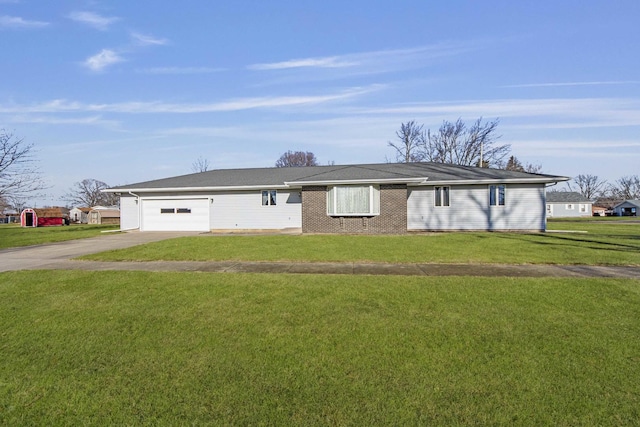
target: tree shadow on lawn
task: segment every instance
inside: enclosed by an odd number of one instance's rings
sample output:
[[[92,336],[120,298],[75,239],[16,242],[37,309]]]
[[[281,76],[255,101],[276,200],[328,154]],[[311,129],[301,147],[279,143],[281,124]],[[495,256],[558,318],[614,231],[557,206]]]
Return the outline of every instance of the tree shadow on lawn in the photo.
[[[578,248],[587,248],[597,250],[605,250],[621,252],[629,252],[640,253],[640,241],[637,245],[604,241],[592,238],[586,238],[582,235],[578,236],[573,236],[549,234],[527,234],[523,235],[511,234],[499,234],[499,238],[523,241],[539,245],[564,246],[572,246]],[[607,235],[608,238],[619,238],[627,240],[631,239],[640,240],[639,236],[629,236],[623,235],[619,236],[611,235]],[[527,236],[525,241],[522,236]]]

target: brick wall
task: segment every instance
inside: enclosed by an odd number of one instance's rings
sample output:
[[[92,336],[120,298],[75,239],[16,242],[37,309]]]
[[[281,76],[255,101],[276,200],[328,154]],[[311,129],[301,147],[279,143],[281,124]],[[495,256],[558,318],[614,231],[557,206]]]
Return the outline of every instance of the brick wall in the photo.
[[[402,234],[407,232],[407,185],[380,185],[380,214],[375,216],[359,217],[342,217],[328,216],[326,204],[327,196],[327,186],[302,187],[302,233],[352,233],[375,234]]]

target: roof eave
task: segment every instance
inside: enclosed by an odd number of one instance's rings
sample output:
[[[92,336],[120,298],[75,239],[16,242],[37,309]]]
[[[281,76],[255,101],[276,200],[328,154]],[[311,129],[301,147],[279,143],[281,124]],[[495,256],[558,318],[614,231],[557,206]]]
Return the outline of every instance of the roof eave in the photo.
[[[102,192],[109,193],[138,193],[161,192],[195,192],[218,191],[233,191],[250,190],[273,189],[288,189],[292,186],[279,184],[280,185],[268,185],[263,185],[231,186],[218,186],[196,187],[160,187],[156,188],[150,187],[121,187],[102,190]]]
[[[439,180],[429,181],[429,185],[456,185],[489,184],[501,183],[510,184],[516,184],[537,183],[541,184],[562,182],[572,179],[568,177],[538,177],[536,178],[512,178],[508,179],[502,178],[472,179],[465,179]]]
[[[302,186],[335,185],[344,185],[367,184],[412,184],[417,185],[426,183],[428,179],[427,177],[422,177],[418,178],[400,178],[378,179],[362,179],[340,180],[328,180],[306,181],[297,181],[285,182],[285,185],[292,186]]]

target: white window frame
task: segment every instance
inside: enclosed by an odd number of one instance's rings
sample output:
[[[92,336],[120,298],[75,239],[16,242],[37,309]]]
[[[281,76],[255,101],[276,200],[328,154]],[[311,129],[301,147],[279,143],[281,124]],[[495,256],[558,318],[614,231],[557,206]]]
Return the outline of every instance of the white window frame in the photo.
[[[451,186],[434,186],[434,207],[449,207],[451,203]]]
[[[579,204],[579,212],[582,213],[587,213],[587,204]]]
[[[507,192],[507,188],[505,184],[493,184],[488,186],[489,194],[489,207],[502,207],[506,206]],[[502,189],[503,197],[502,204],[500,198],[500,189]]]
[[[265,207],[274,206],[278,205],[277,204],[277,190],[262,190],[261,193],[261,205]]]
[[[357,216],[361,217],[364,216],[378,216],[380,213],[380,193],[379,186],[375,185],[336,185],[328,187],[327,192],[327,215],[330,216],[340,217]],[[338,212],[337,205],[338,205],[337,201],[338,197],[336,195],[341,188],[348,188],[346,187],[352,188],[356,187],[361,188],[368,187],[369,191],[369,212],[360,212],[352,213]]]
[[[574,204],[566,204],[565,207],[566,210],[573,210],[575,209]]]

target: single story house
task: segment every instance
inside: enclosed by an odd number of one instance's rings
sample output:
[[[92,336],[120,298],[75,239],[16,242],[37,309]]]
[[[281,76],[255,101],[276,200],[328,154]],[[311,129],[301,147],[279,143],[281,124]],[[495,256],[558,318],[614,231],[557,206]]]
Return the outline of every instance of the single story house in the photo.
[[[120,210],[117,208],[112,208],[104,207],[98,206],[100,207],[93,207],[88,214],[88,224],[111,224],[116,225],[120,223]]]
[[[51,207],[49,208],[29,208],[22,210],[20,218],[22,227],[33,227],[56,226],[61,226],[69,223],[69,209],[61,207]]]
[[[88,215],[92,208],[86,207],[75,207],[70,210],[70,221],[80,224],[84,224],[88,223]]]
[[[614,215],[619,216],[640,216],[640,200],[626,200],[613,207]]]
[[[606,216],[607,212],[607,208],[602,206],[597,206],[593,205],[592,208],[592,216]]]
[[[555,217],[587,217],[592,216],[592,201],[577,192],[559,191],[548,192],[546,197],[547,215],[548,218]]]
[[[501,230],[544,231],[546,226],[545,191],[548,184],[566,181],[568,177],[434,163],[422,162],[300,167],[215,170],[110,188],[104,191],[120,195],[121,230],[138,229],[142,231],[181,230],[197,231],[298,230],[304,233],[405,233],[409,231],[476,230]]]
[[[20,216],[17,212],[13,211],[5,211],[1,213],[0,214],[0,224],[5,224],[16,223],[20,220]]]

